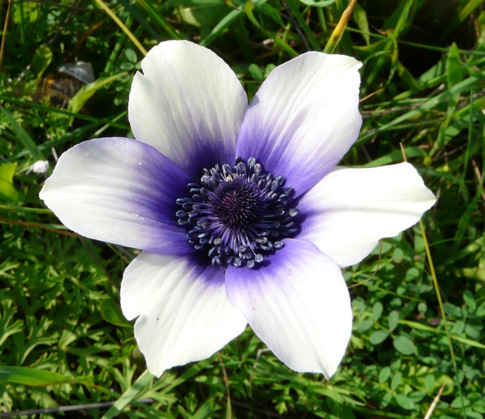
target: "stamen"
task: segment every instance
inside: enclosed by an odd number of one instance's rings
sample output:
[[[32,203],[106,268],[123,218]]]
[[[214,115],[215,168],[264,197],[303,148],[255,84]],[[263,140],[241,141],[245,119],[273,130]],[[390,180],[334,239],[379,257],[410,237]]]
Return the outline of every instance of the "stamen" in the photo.
[[[226,266],[230,264],[237,267],[244,266],[252,268],[264,261],[267,256],[284,246],[282,239],[293,236],[299,231],[298,215],[300,211],[287,203],[293,193],[293,189],[285,185],[286,179],[282,176],[275,176],[271,173],[265,173],[262,166],[253,156],[245,162],[238,158],[233,166],[227,164],[217,165],[210,169],[203,169],[201,178],[193,178],[188,185],[189,196],[178,198],[175,203],[181,207],[176,213],[178,224],[187,229],[187,238],[196,250],[204,250],[212,264]]]

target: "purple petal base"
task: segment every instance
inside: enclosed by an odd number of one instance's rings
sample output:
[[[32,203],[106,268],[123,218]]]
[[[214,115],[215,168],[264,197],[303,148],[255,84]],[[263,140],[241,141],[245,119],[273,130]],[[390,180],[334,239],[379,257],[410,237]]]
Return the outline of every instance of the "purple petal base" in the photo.
[[[189,181],[188,175],[174,163],[151,146],[132,139],[124,138],[103,138],[84,142],[65,152],[59,160],[52,175],[46,182],[40,196],[66,226],[76,232],[87,237],[162,254],[184,254],[194,252],[193,248],[186,239],[186,230],[178,225],[175,214],[178,208],[175,203],[176,199],[186,194],[186,186]]]

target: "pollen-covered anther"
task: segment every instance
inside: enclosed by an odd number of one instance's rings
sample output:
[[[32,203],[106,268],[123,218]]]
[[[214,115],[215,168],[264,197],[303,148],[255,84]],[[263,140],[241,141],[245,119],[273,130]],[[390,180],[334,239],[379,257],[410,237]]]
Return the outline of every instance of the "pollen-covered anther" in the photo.
[[[212,264],[217,265],[231,264],[237,267],[244,266],[251,268],[263,262],[266,256],[284,246],[282,239],[295,235],[298,231],[298,221],[299,209],[290,206],[287,202],[293,193],[293,188],[284,185],[286,180],[283,176],[274,176],[270,173],[266,173],[255,158],[251,157],[245,162],[238,158],[233,166],[227,164],[217,165],[210,169],[203,169],[201,178],[193,178],[188,185],[189,196],[176,199],[176,203],[181,207],[175,214],[179,224],[188,230],[187,237],[196,250],[205,251]]]

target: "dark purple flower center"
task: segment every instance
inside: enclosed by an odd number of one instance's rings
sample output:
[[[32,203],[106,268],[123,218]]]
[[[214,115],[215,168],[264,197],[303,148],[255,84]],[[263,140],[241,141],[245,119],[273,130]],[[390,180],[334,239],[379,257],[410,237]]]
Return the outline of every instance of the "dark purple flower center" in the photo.
[[[246,163],[237,158],[234,166],[226,165],[216,165],[210,169],[204,169],[201,178],[195,178],[188,184],[189,196],[177,199],[177,204],[182,207],[176,214],[179,224],[188,230],[187,237],[196,250],[205,251],[212,264],[254,267],[256,263],[262,263],[265,256],[283,247],[282,238],[294,236],[298,232],[297,217],[300,211],[288,203],[294,189],[285,185],[285,178],[264,172],[262,166],[252,157]]]
[[[261,214],[260,206],[264,204],[264,196],[262,196],[261,191],[254,182],[249,182],[245,179],[240,177],[230,181],[221,183],[216,189],[212,199],[210,200],[213,204],[215,213],[222,224],[233,230],[244,229],[258,219]]]

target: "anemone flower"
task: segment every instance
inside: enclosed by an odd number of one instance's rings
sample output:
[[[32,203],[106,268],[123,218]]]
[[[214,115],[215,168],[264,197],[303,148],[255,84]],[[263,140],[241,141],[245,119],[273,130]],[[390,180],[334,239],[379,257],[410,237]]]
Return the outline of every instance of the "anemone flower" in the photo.
[[[362,122],[358,109],[361,64],[351,57],[308,52],[274,69],[250,103],[239,81],[228,65],[210,50],[185,41],[167,41],[153,48],[141,62],[142,72],[134,75],[129,100],[129,120],[135,138],[103,138],[82,142],[63,154],[41,192],[41,198],[66,226],[83,236],[143,250],[125,270],[121,285],[121,310],[129,320],[136,319],[133,332],[150,371],[158,377],[168,368],[209,357],[242,332],[248,323],[257,335],[287,367],[300,372],[320,372],[330,379],[341,361],[351,335],[352,315],[350,296],[340,268],[361,262],[375,247],[381,238],[390,237],[415,224],[436,199],[411,164],[405,163],[376,168],[344,168],[335,166],[357,139]]]

